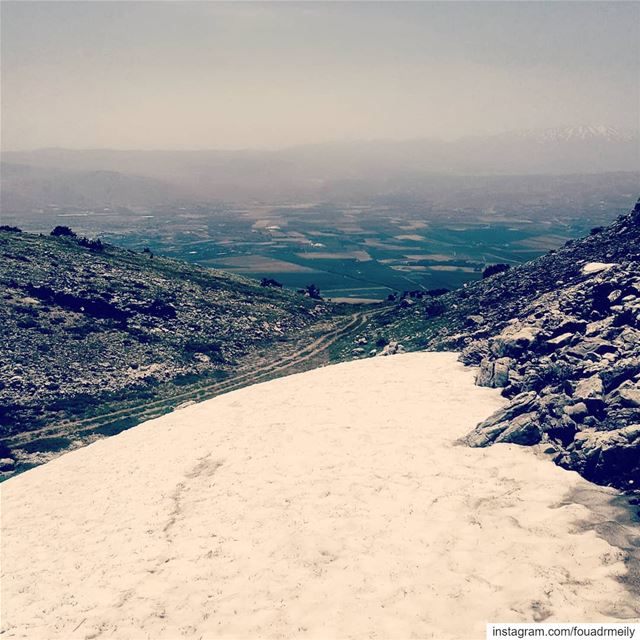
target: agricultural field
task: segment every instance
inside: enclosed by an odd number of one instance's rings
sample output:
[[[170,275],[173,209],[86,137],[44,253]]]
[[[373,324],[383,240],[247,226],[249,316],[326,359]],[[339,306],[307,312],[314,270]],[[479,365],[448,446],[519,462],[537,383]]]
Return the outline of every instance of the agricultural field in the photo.
[[[30,214],[22,213],[14,220],[10,213],[3,216],[7,223],[14,222],[26,230],[47,232],[57,224],[69,225],[79,234],[95,237],[132,249],[148,247],[155,253],[258,279],[272,278],[287,288],[299,289],[315,283],[325,298],[349,302],[372,302],[384,300],[391,294],[408,290],[454,289],[480,277],[485,265],[499,262],[517,264],[561,246],[568,240],[588,233],[591,227],[606,223],[619,212],[614,206],[603,213],[602,205],[582,208],[577,205],[474,206],[457,207],[442,203],[393,202],[388,200],[382,203],[342,204],[315,203],[245,204],[174,204],[151,208],[85,210],[53,207]]]

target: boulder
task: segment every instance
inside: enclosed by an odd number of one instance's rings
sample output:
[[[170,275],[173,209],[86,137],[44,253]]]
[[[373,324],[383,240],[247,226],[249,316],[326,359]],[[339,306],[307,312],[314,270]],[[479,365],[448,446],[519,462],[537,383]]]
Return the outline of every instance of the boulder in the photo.
[[[480,340],[474,340],[469,344],[463,348],[459,360],[465,364],[470,365],[479,365],[483,359],[487,357],[489,353],[489,348],[488,341],[484,339]]]
[[[496,443],[511,443],[521,445],[530,445],[537,444],[541,439],[541,432],[538,420],[538,416],[536,412],[531,412],[520,415],[513,419],[507,428],[498,435],[494,441]]]
[[[15,470],[15,461],[10,458],[0,458],[0,472],[7,472]]]
[[[582,340],[576,344],[569,347],[566,351],[567,354],[582,359],[590,358],[588,356],[599,356],[608,353],[613,353],[617,352],[617,347],[605,340],[599,337],[593,337]]]
[[[489,445],[497,439],[499,435],[510,427],[516,417],[526,414],[533,414],[537,412],[539,408],[537,394],[533,391],[517,394],[507,405],[499,409],[486,420],[478,424],[475,429],[460,441],[473,447],[481,447]]]
[[[406,351],[403,345],[395,341],[391,341],[376,355],[381,356],[388,356],[403,353]]]
[[[601,378],[597,375],[592,376],[581,380],[576,384],[573,396],[574,398],[582,400],[589,398],[600,398],[604,392],[604,387]]]
[[[574,404],[565,406],[563,410],[565,414],[575,421],[578,422],[582,421],[589,413],[587,406],[584,402],[579,402]]]
[[[568,332],[559,335],[546,341],[546,344],[550,346],[553,350],[567,345],[575,338],[575,334]]]
[[[601,371],[600,376],[603,382],[606,393],[616,388],[625,381],[633,378],[636,374],[640,373],[640,356],[633,356],[621,359],[611,366]]]
[[[508,327],[497,336],[490,341],[490,348],[493,355],[497,357],[517,357],[535,344],[541,331],[540,327],[532,326],[521,326],[513,325]]]
[[[639,408],[640,406],[640,383],[633,384],[629,382],[619,386],[618,393],[621,403],[624,407]]]
[[[591,262],[586,264],[582,267],[582,274],[589,275],[599,273],[606,271],[616,266],[616,263]]]
[[[476,377],[476,385],[481,386],[495,388],[507,386],[509,380],[509,374],[513,361],[511,358],[500,358],[496,360],[492,360],[485,358],[480,362],[480,368]]]
[[[564,414],[563,409],[569,402],[569,398],[563,393],[549,393],[549,394],[542,396],[540,400],[540,405],[541,411],[544,415],[548,415],[556,418],[561,419]]]
[[[606,432],[584,431],[576,434],[573,445],[572,457],[566,461],[565,466],[570,465],[577,466],[587,478],[601,484],[605,484],[613,482],[617,485],[628,486],[637,486],[640,479],[640,423]]]

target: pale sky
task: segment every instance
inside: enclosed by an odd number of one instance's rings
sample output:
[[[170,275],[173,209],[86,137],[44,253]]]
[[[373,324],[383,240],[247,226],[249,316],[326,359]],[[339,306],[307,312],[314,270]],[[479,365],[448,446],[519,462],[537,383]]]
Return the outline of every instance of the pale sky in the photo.
[[[640,79],[640,2],[338,2],[234,3],[213,2],[2,2],[2,138],[4,150],[45,147],[169,149],[238,148],[275,148],[310,142],[389,138],[453,137],[525,128],[540,128],[577,124],[606,124],[621,127],[638,127]]]

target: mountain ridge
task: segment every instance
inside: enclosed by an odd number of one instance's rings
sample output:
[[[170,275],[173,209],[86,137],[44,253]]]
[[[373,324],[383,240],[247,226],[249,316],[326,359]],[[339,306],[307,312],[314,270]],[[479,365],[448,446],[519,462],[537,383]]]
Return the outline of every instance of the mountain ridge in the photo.
[[[358,141],[299,146],[276,150],[179,150],[82,150],[56,149],[4,152],[1,157],[7,162],[60,170],[114,171],[160,180],[194,198],[244,199],[257,198],[271,201],[289,197],[319,197],[329,199],[342,193],[336,186],[349,181],[365,183],[373,193],[378,193],[381,181],[389,184],[384,190],[391,192],[396,188],[405,189],[402,182],[410,179],[415,187],[427,174],[464,175],[560,175],[584,173],[640,172],[640,145],[637,133],[628,135],[604,126],[567,128],[531,133],[524,132],[465,137],[455,140]]]

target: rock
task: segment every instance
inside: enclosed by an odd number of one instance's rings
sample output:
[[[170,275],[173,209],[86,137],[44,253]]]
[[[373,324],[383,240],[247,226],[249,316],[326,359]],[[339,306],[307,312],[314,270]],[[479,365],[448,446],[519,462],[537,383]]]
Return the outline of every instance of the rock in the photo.
[[[480,340],[475,340],[463,348],[459,360],[465,364],[470,365],[479,365],[483,359],[488,357],[489,353],[489,348],[488,341],[484,339]]]
[[[461,442],[473,447],[483,447],[494,442],[499,435],[510,427],[513,420],[520,415],[536,412],[539,407],[536,393],[533,391],[519,394],[512,399],[510,403],[499,409],[486,420],[478,424],[474,430],[461,439]]]
[[[599,337],[593,337],[582,340],[576,344],[569,347],[566,352],[568,354],[583,359],[593,354],[598,355],[603,355],[607,353],[613,353],[617,352],[617,348],[609,342]]]
[[[574,463],[588,479],[604,484],[614,482],[618,485],[636,486],[640,480],[640,423],[606,432],[584,431],[575,435],[573,460],[568,463]]]
[[[630,384],[625,383],[617,390],[623,406],[636,408],[640,407],[640,383]]]
[[[578,399],[595,398],[601,397],[604,392],[604,387],[601,378],[597,375],[592,375],[594,376],[580,380],[576,385],[573,395],[573,397]]]
[[[606,328],[610,326],[612,322],[612,317],[606,317],[604,319],[588,323],[585,332],[585,336],[596,336],[602,334]]]
[[[471,327],[477,326],[482,324],[486,321],[482,315],[468,315],[465,320],[465,325]]]
[[[475,448],[484,447],[493,443],[499,435],[509,427],[509,422],[506,421],[488,425],[482,428],[477,428],[468,434],[460,440],[460,443]]]
[[[556,348],[565,346],[569,344],[574,338],[574,333],[564,333],[554,338],[547,340],[546,343],[555,349]]]
[[[562,334],[569,333],[571,334],[584,333],[588,325],[586,321],[578,319],[573,318],[569,319],[565,319],[554,329],[552,337],[560,336]]]
[[[565,406],[563,410],[565,414],[575,421],[579,422],[583,420],[583,418],[587,416],[589,412],[587,406],[584,402],[579,402],[574,404]]]
[[[0,472],[4,472],[13,471],[15,468],[15,461],[10,458],[0,458]]]
[[[537,444],[541,439],[541,432],[539,426],[537,413],[531,412],[520,415],[513,419],[507,429],[501,432],[495,440],[494,443],[510,443],[522,445],[530,445]]]
[[[569,399],[565,394],[559,393],[552,393],[542,397],[540,400],[540,407],[542,412],[546,415],[561,419],[564,414],[563,409],[569,403]]]
[[[490,341],[490,349],[494,356],[501,357],[518,357],[535,343],[541,331],[540,327],[532,326],[517,327],[515,326],[509,326],[499,335]]]
[[[494,388],[507,386],[509,380],[510,370],[513,360],[509,358],[500,358],[494,361],[484,358],[480,364],[480,369],[476,377],[476,385],[481,386]]]
[[[403,345],[395,341],[390,341],[382,350],[381,352],[376,355],[381,356],[388,356],[403,353],[406,351]]]
[[[353,356],[354,355],[361,355],[365,353],[365,349],[361,347],[356,347],[358,348],[353,348],[351,352]]]
[[[640,356],[632,356],[618,361],[613,365],[603,370],[600,374],[606,392],[616,388],[625,381],[632,378],[640,372]]]
[[[624,349],[630,349],[637,348],[638,345],[640,345],[640,331],[631,327],[625,327],[616,339],[616,343],[620,345]]]

